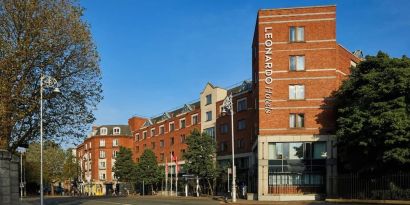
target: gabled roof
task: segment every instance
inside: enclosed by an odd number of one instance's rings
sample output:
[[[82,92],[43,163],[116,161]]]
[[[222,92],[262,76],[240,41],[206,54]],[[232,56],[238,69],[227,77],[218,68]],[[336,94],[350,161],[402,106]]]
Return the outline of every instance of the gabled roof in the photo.
[[[249,91],[253,90],[252,89],[252,81],[250,80],[246,80],[244,81],[240,84],[233,87],[229,89],[228,88],[228,93],[230,93],[235,94],[244,92]]]

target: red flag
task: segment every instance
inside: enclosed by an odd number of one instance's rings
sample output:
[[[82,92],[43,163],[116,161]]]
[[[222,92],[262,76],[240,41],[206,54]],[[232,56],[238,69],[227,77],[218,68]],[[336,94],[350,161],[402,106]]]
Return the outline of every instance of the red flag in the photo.
[[[165,171],[166,175],[168,175],[168,165],[167,160],[166,158]]]

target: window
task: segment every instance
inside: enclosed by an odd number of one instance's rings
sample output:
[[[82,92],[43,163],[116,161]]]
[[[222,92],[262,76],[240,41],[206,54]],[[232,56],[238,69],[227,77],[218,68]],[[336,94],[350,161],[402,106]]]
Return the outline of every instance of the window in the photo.
[[[151,142],[152,149],[155,149],[155,142]]]
[[[85,148],[87,151],[88,147],[88,144],[85,144]]]
[[[161,131],[159,131],[162,136],[165,132],[165,130],[164,125],[161,125],[159,129]]]
[[[289,127],[292,128],[303,128],[304,126],[304,114],[299,113],[297,114],[292,113],[292,114],[289,115]]]
[[[135,139],[137,141],[141,140],[140,139],[140,135],[141,134],[137,133]]]
[[[243,149],[245,146],[245,140],[243,139],[239,139],[237,142],[236,140],[237,144],[237,148],[239,149]]]
[[[153,137],[155,136],[155,128],[152,128],[151,131],[150,136]]]
[[[242,110],[247,110],[247,99],[245,98],[241,98],[243,99],[239,99],[237,102],[237,112],[244,111]]]
[[[226,142],[222,142],[220,145],[220,151],[223,152],[227,151],[228,146]]]
[[[147,135],[147,131],[144,131],[143,134],[143,139],[146,139]]]
[[[120,128],[119,127],[115,127],[114,129],[113,127],[113,134],[115,135],[119,135],[120,133]]]
[[[106,155],[105,151],[101,150],[99,152],[99,156],[102,160],[103,159],[107,156]]]
[[[99,143],[100,148],[101,147],[105,147],[105,140],[101,139]]]
[[[170,140],[170,145],[174,145],[174,137],[171,137]]]
[[[164,153],[160,153],[160,160],[163,161],[164,161]]]
[[[204,133],[205,133],[211,137],[214,138],[215,136],[215,128],[213,127],[208,128],[204,129]]]
[[[293,26],[289,28],[289,41],[292,42],[303,42],[304,40],[304,27],[293,27]]]
[[[227,123],[224,123],[226,124],[222,124],[220,127],[220,130],[221,134],[229,133],[228,132],[229,127]]]
[[[99,164],[99,169],[106,169],[106,162],[104,161],[100,161]]]
[[[193,125],[198,124],[198,115],[196,114],[192,116],[191,120],[191,124]]]
[[[289,65],[289,70],[292,71],[301,71],[305,69],[304,67],[305,63],[304,56],[290,56]]]
[[[106,127],[102,127],[104,128],[100,128],[100,135],[107,135],[108,130],[107,129]]]
[[[100,172],[99,175],[100,180],[105,180],[106,178],[106,174],[102,172]]]
[[[211,121],[212,119],[212,111],[208,111],[207,113],[206,111],[206,121]]]
[[[240,119],[242,120],[238,120],[238,130],[244,130],[246,127],[246,120],[244,119]]]
[[[164,140],[160,140],[160,148],[164,148]]]
[[[210,94],[206,96],[206,105],[208,105],[212,103],[212,95]]]
[[[290,56],[289,70],[292,71],[301,71],[305,70],[305,56]]]
[[[186,124],[185,121],[186,123],[185,119],[181,119],[180,122],[180,129],[185,128]]]
[[[175,130],[175,127],[174,122],[170,122],[172,123],[169,123],[169,130],[170,132]]]
[[[181,143],[185,143],[186,137],[184,134],[180,136],[180,139]]]
[[[113,150],[112,154],[112,158],[116,158],[118,155],[118,150]]]
[[[146,148],[146,144],[143,145],[144,149]]]
[[[289,143],[289,159],[303,159],[304,157],[304,148],[303,143],[298,142],[296,143]]]
[[[113,142],[113,147],[117,147],[119,144],[118,143],[118,139],[114,139]]]
[[[326,146],[326,142],[316,142],[314,143],[313,144],[313,159],[325,159],[327,157]]]
[[[305,89],[304,85],[289,85],[289,98],[290,100],[294,100],[305,99]]]

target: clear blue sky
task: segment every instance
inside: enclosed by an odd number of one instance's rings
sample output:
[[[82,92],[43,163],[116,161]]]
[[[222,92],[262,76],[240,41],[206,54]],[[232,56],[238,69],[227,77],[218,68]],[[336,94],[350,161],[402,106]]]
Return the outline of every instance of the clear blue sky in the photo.
[[[410,1],[406,0],[363,1],[353,0],[334,1],[260,0],[210,0],[206,1],[188,0],[141,1],[133,0],[80,0],[80,4],[85,8],[85,20],[90,24],[93,37],[101,58],[102,79],[104,100],[100,103],[96,112],[96,124],[126,124],[128,119],[134,115],[152,116],[196,99],[208,81],[218,86],[226,87],[251,77],[251,42],[253,35],[257,10],[261,8],[274,8],[337,4],[337,41],[351,51],[358,49],[363,50],[365,55],[374,55],[380,49],[396,57],[410,54]]]

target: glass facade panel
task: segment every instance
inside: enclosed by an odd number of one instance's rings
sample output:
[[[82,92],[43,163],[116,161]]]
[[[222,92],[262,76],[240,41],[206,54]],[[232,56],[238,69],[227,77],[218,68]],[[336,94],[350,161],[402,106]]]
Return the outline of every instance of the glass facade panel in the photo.
[[[313,159],[322,159],[326,158],[326,143],[324,142],[315,142],[317,143],[313,143]]]

